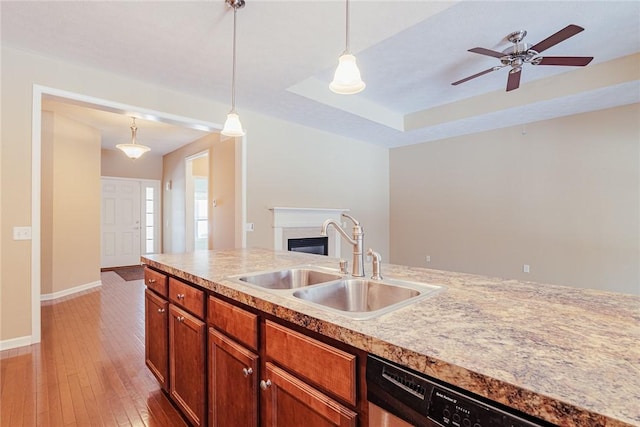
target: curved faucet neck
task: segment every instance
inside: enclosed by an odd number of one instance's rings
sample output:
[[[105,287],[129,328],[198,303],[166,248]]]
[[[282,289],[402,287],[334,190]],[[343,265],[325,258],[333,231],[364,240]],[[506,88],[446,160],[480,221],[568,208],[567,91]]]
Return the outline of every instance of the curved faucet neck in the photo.
[[[357,241],[348,236],[348,235],[341,226],[340,224],[333,219],[326,219],[322,225],[321,234],[326,237],[329,225],[333,225],[335,229],[339,232],[341,236],[351,244],[356,246]]]

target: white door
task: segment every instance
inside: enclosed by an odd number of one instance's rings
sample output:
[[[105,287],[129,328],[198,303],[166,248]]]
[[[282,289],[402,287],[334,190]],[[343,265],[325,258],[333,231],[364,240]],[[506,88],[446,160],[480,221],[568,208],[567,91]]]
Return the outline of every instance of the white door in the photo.
[[[140,225],[141,215],[140,202],[141,198],[140,191],[140,182],[133,180],[122,180],[102,178],[101,233],[101,267],[105,268],[140,264],[140,244],[141,240],[140,233]]]

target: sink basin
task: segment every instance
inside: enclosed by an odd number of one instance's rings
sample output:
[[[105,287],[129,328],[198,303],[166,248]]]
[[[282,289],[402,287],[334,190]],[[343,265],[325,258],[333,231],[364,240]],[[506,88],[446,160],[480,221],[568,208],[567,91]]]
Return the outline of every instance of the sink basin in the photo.
[[[280,290],[295,289],[317,284],[334,281],[343,277],[334,271],[313,267],[304,266],[302,267],[296,267],[282,270],[267,272],[262,272],[251,274],[246,274],[235,278],[242,282],[263,288],[275,290]]]
[[[427,297],[439,291],[442,287],[431,285],[390,279],[378,281],[363,279],[345,279],[304,289],[295,290],[292,296],[311,303],[316,304],[328,309],[335,310],[355,319],[366,319],[378,316]]]

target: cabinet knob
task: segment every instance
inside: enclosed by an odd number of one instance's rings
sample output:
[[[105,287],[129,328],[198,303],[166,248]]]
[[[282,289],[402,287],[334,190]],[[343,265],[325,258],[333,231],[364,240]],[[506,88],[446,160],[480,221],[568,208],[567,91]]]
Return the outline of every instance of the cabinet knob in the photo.
[[[156,279],[149,279],[146,281],[150,284],[156,283]]]
[[[182,293],[178,294],[177,295],[177,299],[183,299],[185,298],[185,294],[180,294]]]
[[[185,318],[183,316],[179,316],[176,318],[178,322],[183,322]]]
[[[260,383],[260,388],[263,390],[267,390],[272,384],[270,380],[261,380]]]
[[[242,372],[243,372],[244,377],[247,377],[253,373],[253,372],[252,368],[248,367],[250,368],[243,368]]]
[[[156,311],[158,311],[158,313],[164,313],[165,311],[165,309],[164,308],[160,308]]]

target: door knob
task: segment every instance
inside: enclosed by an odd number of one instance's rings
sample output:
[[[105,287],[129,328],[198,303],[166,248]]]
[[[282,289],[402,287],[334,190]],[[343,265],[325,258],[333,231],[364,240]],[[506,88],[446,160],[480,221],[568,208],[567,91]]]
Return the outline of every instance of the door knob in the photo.
[[[253,372],[252,368],[248,367],[250,368],[243,368],[243,373],[244,377],[247,377],[253,373]]]

